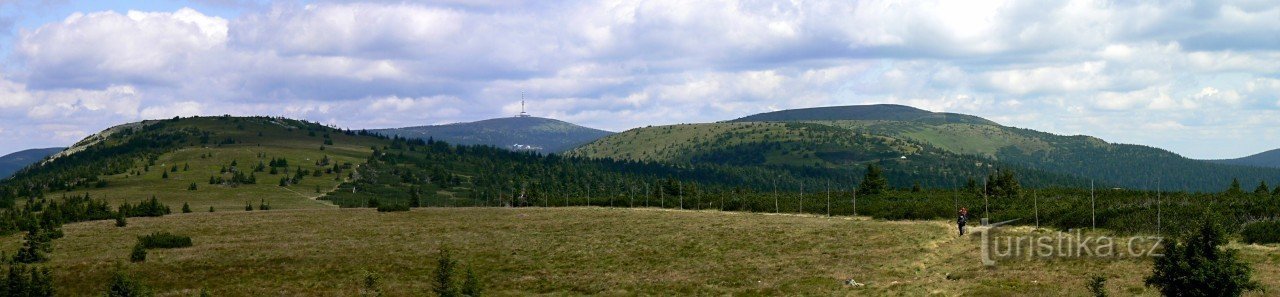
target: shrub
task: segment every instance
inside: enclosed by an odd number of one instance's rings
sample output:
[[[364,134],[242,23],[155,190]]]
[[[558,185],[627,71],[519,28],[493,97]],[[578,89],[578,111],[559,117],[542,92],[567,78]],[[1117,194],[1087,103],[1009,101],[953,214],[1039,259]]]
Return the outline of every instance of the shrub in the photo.
[[[135,263],[142,262],[146,260],[147,253],[145,248],[141,242],[134,246],[131,252],[130,257],[130,261]]]
[[[39,230],[33,230],[28,232],[24,239],[24,243],[17,253],[14,254],[12,261],[18,263],[41,263],[49,260],[48,254],[51,250],[50,237]]]
[[[159,202],[157,198],[153,196],[151,199],[140,202],[135,206],[130,205],[127,203],[121,204],[120,211],[131,217],[158,217],[169,214],[171,213],[171,209],[166,205]]]
[[[127,222],[125,213],[121,212],[122,213],[118,213],[115,219],[115,225],[118,227],[123,227],[127,226]]]
[[[471,268],[467,267],[466,273],[464,281],[462,285],[461,292],[462,295],[472,297],[477,297],[482,296],[482,289],[478,279],[473,272]]]
[[[363,281],[363,286],[360,293],[360,296],[383,296],[378,284],[378,279],[376,275],[367,272]]]
[[[175,248],[188,247],[192,246],[192,242],[189,236],[177,235],[166,232],[156,232],[149,235],[138,237],[139,245],[145,248]]]
[[[182,207],[182,213],[191,213],[192,211],[189,204],[186,202],[185,201]]]
[[[1096,275],[1091,277],[1090,281],[1088,284],[1088,288],[1091,294],[1096,297],[1104,297],[1108,296],[1105,287],[1106,282],[1107,278],[1103,276],[1098,276]]]
[[[246,202],[245,211],[253,211],[253,208],[251,203]]]
[[[148,296],[152,295],[149,291],[149,289],[139,282],[133,279],[120,270],[122,269],[118,267],[113,274],[111,283],[110,283],[104,296],[111,297],[125,297]]]
[[[1164,296],[1241,296],[1244,292],[1258,289],[1260,285],[1250,279],[1251,269],[1247,264],[1238,260],[1235,250],[1224,250],[1220,248],[1226,241],[1220,227],[1211,220],[1205,220],[1198,233],[1191,235],[1180,244],[1178,240],[1166,239],[1163,245],[1163,257],[1158,257],[1154,260],[1153,273],[1145,279],[1146,285],[1158,287]]]
[[[29,269],[24,265],[10,265],[7,275],[3,275],[4,278],[0,280],[0,296],[54,296],[54,292],[51,275],[47,268],[33,268]]]
[[[1246,225],[1241,232],[1242,238],[1245,243],[1257,244],[1280,243],[1280,221],[1265,221],[1263,222],[1257,222]]]

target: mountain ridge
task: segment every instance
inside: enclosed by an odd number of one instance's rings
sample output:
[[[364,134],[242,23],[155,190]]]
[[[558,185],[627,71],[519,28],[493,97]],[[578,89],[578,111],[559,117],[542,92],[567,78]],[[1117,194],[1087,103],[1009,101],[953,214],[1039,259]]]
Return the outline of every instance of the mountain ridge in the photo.
[[[515,150],[530,150],[546,153],[559,153],[614,133],[608,131],[586,127],[555,119],[536,117],[522,117],[518,116],[457,123],[371,130],[372,132],[414,139],[434,139],[462,145],[487,145]]]
[[[54,147],[50,148],[40,148],[23,150],[5,155],[0,157],[0,180],[5,179],[20,170],[28,166],[60,152],[67,148],[61,147]]]
[[[769,112],[725,122],[637,128],[607,137],[569,152],[573,156],[596,158],[616,158],[643,161],[673,161],[714,160],[736,162],[747,160],[766,163],[824,165],[825,160],[844,149],[829,147],[829,139],[816,138],[796,139],[796,135],[804,136],[807,131],[781,128],[759,129],[721,129],[716,127],[729,124],[801,123],[824,126],[838,130],[837,137],[867,135],[887,138],[889,143],[905,143],[920,147],[932,147],[963,156],[976,156],[992,164],[1004,164],[1099,181],[1118,187],[1141,189],[1172,188],[1203,191],[1221,191],[1235,178],[1250,184],[1280,176],[1280,169],[1229,165],[1190,159],[1164,149],[1141,145],[1110,143],[1096,137],[1084,135],[1065,136],[1023,128],[1003,126],[976,116],[936,113],[906,106],[881,104],[877,105],[824,107]],[[671,138],[695,141],[700,138],[718,140],[694,144],[673,142]]]
[[[1216,159],[1206,160],[1204,161],[1222,164],[1247,166],[1276,168],[1280,168],[1280,149],[1274,149],[1247,156],[1233,159]]]
[[[909,106],[893,104],[874,104],[872,105],[856,105],[834,106],[804,108],[773,111],[751,115],[728,121],[733,122],[788,121],[826,121],[849,120],[914,121],[919,121],[949,123],[969,123],[995,125],[1000,126],[996,122],[975,116],[955,113],[933,112]]]

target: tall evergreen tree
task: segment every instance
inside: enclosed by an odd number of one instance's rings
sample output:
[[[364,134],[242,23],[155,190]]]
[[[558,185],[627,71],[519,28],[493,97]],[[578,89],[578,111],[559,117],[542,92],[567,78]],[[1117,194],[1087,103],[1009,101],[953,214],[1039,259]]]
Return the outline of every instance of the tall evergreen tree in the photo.
[[[1238,179],[1233,179],[1231,184],[1228,190],[1227,189],[1227,194],[1234,195],[1238,195],[1243,193],[1241,186],[1241,185]]]
[[[420,189],[416,187],[411,187],[410,190],[410,198],[409,205],[411,208],[415,208],[420,207],[420,200],[421,198],[419,193]]]
[[[862,182],[858,187],[858,195],[878,195],[883,193],[887,190],[888,184],[888,180],[883,175],[881,168],[872,162],[867,167],[867,171]]]
[[[441,248],[437,264],[433,291],[440,297],[454,297],[458,296],[458,290],[453,283],[453,275],[456,263],[451,259],[449,251]]]

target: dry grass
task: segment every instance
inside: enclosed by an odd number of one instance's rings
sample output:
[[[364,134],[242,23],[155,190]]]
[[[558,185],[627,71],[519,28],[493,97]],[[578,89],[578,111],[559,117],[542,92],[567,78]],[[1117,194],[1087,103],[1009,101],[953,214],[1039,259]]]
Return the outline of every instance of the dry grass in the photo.
[[[643,209],[578,208],[430,208],[398,213],[382,213],[361,209],[327,209],[179,214],[158,218],[131,219],[127,228],[116,228],[109,220],[65,225],[66,237],[54,242],[53,266],[60,295],[85,296],[101,292],[115,263],[126,259],[136,236],[162,230],[192,236],[194,247],[151,251],[146,263],[124,265],[162,296],[190,296],[205,287],[217,296],[350,296],[358,293],[360,281],[367,272],[380,276],[384,292],[392,296],[426,295],[438,251],[443,245],[452,249],[456,259],[478,271],[489,294],[498,295],[986,295],[1084,295],[1087,276],[1098,272],[1112,277],[1108,287],[1116,295],[1155,295],[1153,290],[1141,286],[1141,278],[1149,273],[1150,262],[1140,260],[1109,261],[1093,260],[1023,261],[987,268],[978,261],[975,237],[956,239],[948,222],[891,222],[846,218]],[[1276,255],[1270,248],[1251,246],[1243,253],[1258,271],[1254,277],[1277,289]],[[853,278],[866,287],[843,286],[842,281]],[[9,237],[5,249],[15,250],[18,237]]]

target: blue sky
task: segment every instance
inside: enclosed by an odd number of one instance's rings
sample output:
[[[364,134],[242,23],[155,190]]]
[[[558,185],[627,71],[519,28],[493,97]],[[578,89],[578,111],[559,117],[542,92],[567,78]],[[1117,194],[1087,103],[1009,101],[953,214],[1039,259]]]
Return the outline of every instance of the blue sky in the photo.
[[[381,128],[469,121],[516,114],[522,90],[528,96],[530,113],[614,131],[649,125],[718,121],[771,110],[834,105],[889,103],[982,116],[1004,124],[1061,134],[1088,134],[1113,142],[1142,144],[1164,148],[1196,159],[1237,157],[1280,147],[1280,25],[1280,6],[1271,1],[1133,3],[1128,1],[850,1],[790,3],[761,1],[337,1],[279,2],[228,0],[186,1],[0,1],[0,154],[28,148],[66,145],[115,124],[182,115],[273,115],[307,119],[349,128]]]

